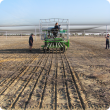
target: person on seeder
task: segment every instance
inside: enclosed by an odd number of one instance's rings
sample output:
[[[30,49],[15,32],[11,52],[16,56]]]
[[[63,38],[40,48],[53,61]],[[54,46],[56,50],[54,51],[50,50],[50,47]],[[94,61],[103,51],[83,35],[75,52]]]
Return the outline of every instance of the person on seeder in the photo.
[[[57,24],[59,23],[56,23],[53,29],[53,31],[54,29],[53,34],[56,39],[59,29],[60,31],[60,25]]]

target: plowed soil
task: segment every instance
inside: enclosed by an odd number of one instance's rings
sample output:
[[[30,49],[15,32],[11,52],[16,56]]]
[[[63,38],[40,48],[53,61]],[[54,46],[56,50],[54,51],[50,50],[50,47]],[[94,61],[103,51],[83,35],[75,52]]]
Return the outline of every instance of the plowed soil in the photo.
[[[33,48],[31,53],[29,50],[28,37],[21,37],[23,38],[11,36],[6,39],[5,37],[1,36],[0,39],[0,106],[2,109],[13,110],[107,110],[110,105],[110,50],[105,48],[105,38],[101,37],[70,37],[70,46],[65,53],[60,52],[48,53],[43,53],[41,46],[43,43],[38,36],[37,41],[34,37],[34,43]]]

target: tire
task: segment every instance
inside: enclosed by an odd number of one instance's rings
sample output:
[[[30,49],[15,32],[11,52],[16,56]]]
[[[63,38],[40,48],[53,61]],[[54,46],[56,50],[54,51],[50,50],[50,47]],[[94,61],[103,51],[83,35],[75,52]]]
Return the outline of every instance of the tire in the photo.
[[[43,53],[47,53],[47,49],[44,49],[45,52]]]
[[[63,54],[65,51],[65,46],[63,46]]]
[[[49,51],[49,48],[47,48],[47,51]]]
[[[63,47],[61,47],[60,50],[63,51]]]

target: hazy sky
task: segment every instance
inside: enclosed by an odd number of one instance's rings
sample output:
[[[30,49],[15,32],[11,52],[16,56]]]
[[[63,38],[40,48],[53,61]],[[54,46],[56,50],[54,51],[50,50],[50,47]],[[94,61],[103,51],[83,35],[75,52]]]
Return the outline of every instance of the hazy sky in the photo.
[[[39,23],[39,19],[58,18],[70,19],[70,23],[77,24],[110,24],[110,0],[0,0],[0,25],[11,25],[9,24],[16,25],[26,25],[30,24],[34,25]]]

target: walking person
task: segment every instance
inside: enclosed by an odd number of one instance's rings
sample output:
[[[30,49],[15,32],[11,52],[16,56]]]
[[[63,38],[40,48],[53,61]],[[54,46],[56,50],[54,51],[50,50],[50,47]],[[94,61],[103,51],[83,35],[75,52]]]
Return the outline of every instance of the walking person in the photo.
[[[31,34],[29,38],[29,48],[30,52],[31,52],[33,44],[33,36],[35,35]]]
[[[104,49],[107,49],[107,46],[109,50],[109,34],[107,34],[106,38],[105,36],[106,40],[106,48]]]

